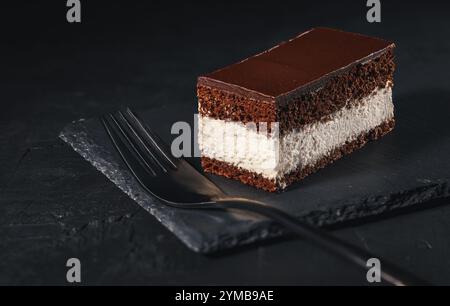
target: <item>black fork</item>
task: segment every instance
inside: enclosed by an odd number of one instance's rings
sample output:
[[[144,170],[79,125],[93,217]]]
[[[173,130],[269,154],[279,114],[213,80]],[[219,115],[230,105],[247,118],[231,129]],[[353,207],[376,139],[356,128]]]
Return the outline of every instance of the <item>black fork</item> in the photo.
[[[236,209],[249,211],[263,215],[275,221],[284,226],[292,232],[321,248],[367,271],[366,263],[369,258],[378,258],[381,263],[381,279],[390,284],[399,286],[410,285],[425,285],[425,282],[410,274],[403,271],[379,257],[335,237],[327,232],[302,221],[290,215],[279,209],[259,201],[247,198],[228,196],[218,186],[198,171],[182,158],[175,158],[166,144],[128,108],[126,110],[104,116],[101,120],[114,146],[133,175],[145,190],[167,205],[184,209],[219,209],[223,210]]]

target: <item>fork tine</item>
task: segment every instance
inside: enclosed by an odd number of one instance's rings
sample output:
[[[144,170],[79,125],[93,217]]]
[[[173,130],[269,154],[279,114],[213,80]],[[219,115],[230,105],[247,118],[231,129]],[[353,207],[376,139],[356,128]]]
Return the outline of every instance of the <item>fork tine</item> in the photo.
[[[130,139],[129,137],[117,120],[112,114],[109,114],[109,120],[104,117],[103,116],[102,121],[109,135],[115,146],[118,150],[125,162],[128,164],[127,158],[125,155],[125,151],[124,146],[128,149],[129,153],[133,155],[136,160],[140,163],[143,169],[155,176],[158,175],[156,171],[148,162],[143,156],[140,151]]]
[[[141,154],[144,158],[149,156],[150,161],[158,167],[165,172],[167,172],[166,167],[161,163],[157,154],[150,148],[146,144],[138,133],[121,111],[118,111],[118,115],[120,120],[119,122],[127,125],[122,127],[125,131],[129,133],[128,135],[130,139],[134,145],[139,147],[146,152],[144,152]]]
[[[159,152],[159,153],[172,168],[177,169],[177,166],[175,162],[176,159],[171,154],[170,150],[164,142],[145,124],[141,122],[141,121],[138,117],[131,109],[127,107],[126,110],[126,116],[129,120],[130,124],[134,127],[136,131],[139,131],[141,136],[146,140],[149,145]]]

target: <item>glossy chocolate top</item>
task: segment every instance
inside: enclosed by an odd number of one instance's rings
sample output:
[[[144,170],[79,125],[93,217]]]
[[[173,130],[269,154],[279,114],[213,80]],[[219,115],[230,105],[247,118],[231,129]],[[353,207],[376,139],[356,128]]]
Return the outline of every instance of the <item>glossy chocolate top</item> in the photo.
[[[218,70],[204,76],[199,77],[198,81],[199,85],[203,85],[216,87],[243,95],[264,100],[271,101],[295,91],[316,83],[325,77],[333,75],[358,63],[365,62],[381,54],[386,48],[393,47],[393,43],[382,39],[326,28],[314,28],[297,36],[293,39],[282,43],[266,51],[234,64]]]

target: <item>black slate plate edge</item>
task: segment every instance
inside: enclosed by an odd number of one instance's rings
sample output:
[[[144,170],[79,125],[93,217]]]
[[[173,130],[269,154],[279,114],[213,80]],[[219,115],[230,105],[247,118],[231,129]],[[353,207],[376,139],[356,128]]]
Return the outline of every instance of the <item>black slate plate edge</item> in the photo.
[[[361,204],[361,201],[355,202],[340,206],[338,210],[316,210],[302,216],[296,216],[308,222],[320,227],[325,227],[338,224],[344,225],[358,219],[374,216],[378,216],[382,219],[382,214],[388,212],[406,208],[430,201],[450,196],[450,186],[447,180],[439,184],[433,184],[385,196],[375,196],[365,199]],[[201,248],[198,252],[205,253],[211,253],[234,247],[238,245],[242,245],[277,237],[282,236],[286,232],[274,224],[268,221],[263,223],[259,223],[257,227],[252,228],[250,231],[244,232],[240,235],[227,239],[220,235],[222,238],[207,242],[206,249]]]
[[[385,212],[396,210],[419,204],[434,199],[442,198],[450,196],[450,180],[446,179],[442,179],[438,181],[432,182],[420,187],[387,195],[371,196],[361,201],[361,199],[349,199],[339,205],[337,210],[332,209],[316,210],[301,216],[297,216],[316,226],[327,226],[352,221],[361,218],[379,215]],[[238,245],[244,245],[263,240],[278,237],[284,234],[283,230],[268,220],[261,222],[242,233],[234,236],[230,236],[225,232],[219,233],[210,240],[192,240],[192,233],[188,233],[173,226],[167,220],[165,215],[155,210],[139,204],[139,195],[117,186],[127,195],[154,216],[160,222],[179,238],[187,247],[196,252],[207,254],[234,247]],[[117,185],[111,173],[102,170],[101,163],[92,159],[86,154],[85,150],[90,150],[82,147],[79,142],[69,140],[64,132],[68,128],[78,122],[72,122],[63,129],[59,135],[60,138],[70,146],[87,161],[103,174],[111,181]],[[85,132],[86,142],[95,145],[92,141],[89,141],[89,136]],[[153,199],[153,205],[164,205],[156,202],[157,200]],[[120,170],[128,172],[125,168]],[[127,174],[131,177],[131,173]]]
[[[113,183],[123,192],[152,215],[160,222],[170,231],[191,249],[196,252],[202,252],[201,245],[197,244],[191,242],[191,240],[186,238],[186,233],[182,231],[178,230],[174,227],[170,226],[170,222],[166,222],[164,214],[159,214],[157,210],[153,210],[140,204],[138,198],[139,198],[139,194],[135,192],[131,192],[130,190],[137,187],[135,186],[129,190],[126,190],[117,184],[111,174],[106,171],[105,162],[108,163],[107,161],[103,160],[104,161],[93,160],[86,154],[85,149],[81,144],[74,141],[72,143],[64,133],[65,130],[71,125],[76,124],[81,121],[74,121],[63,129],[58,136],[58,137],[67,144],[77,153],[85,160],[91,164],[97,170],[103,174],[109,180]],[[154,198],[153,202],[155,205],[158,201]],[[120,172],[124,171],[129,172],[125,169],[120,169]],[[88,135],[85,133],[86,139],[89,139]],[[93,141],[86,141],[89,142],[94,145]],[[128,173],[130,177],[131,177],[131,173]],[[156,205],[162,205],[161,203]]]

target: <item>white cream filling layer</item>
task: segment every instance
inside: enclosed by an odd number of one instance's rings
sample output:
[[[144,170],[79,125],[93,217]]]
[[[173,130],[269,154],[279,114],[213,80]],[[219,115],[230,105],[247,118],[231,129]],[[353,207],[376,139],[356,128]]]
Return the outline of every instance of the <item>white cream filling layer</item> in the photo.
[[[383,89],[377,89],[354,106],[349,108],[345,107],[333,114],[327,122],[319,122],[307,125],[298,130],[294,130],[285,135],[280,139],[277,132],[269,134],[262,131],[257,132],[253,124],[246,125],[236,122],[215,119],[205,116],[199,116],[199,130],[198,139],[201,155],[207,157],[226,162],[238,167],[260,174],[265,178],[276,179],[299,168],[314,164],[320,159],[328,154],[334,149],[343,145],[347,141],[351,141],[355,139],[361,134],[369,131],[386,121],[393,118],[392,88],[388,86]]]

